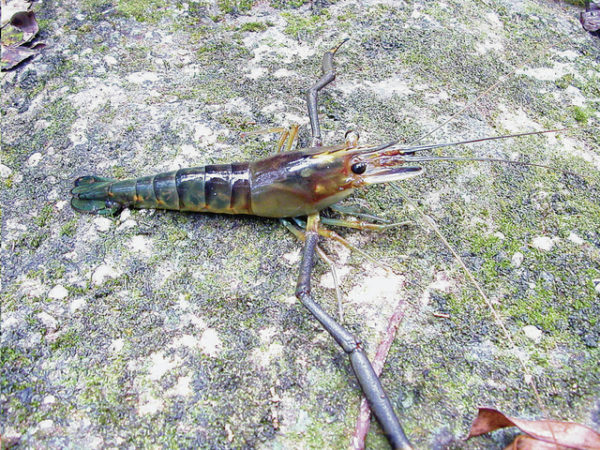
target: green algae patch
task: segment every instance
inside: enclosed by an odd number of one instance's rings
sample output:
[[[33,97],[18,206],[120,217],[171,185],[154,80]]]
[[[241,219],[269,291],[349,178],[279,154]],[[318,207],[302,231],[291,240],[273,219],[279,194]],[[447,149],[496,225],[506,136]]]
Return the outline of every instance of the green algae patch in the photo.
[[[326,25],[326,21],[331,17],[327,10],[322,10],[320,14],[316,15],[312,15],[307,17],[303,15],[292,13],[281,13],[281,16],[286,20],[287,24],[284,32],[292,36],[300,36],[313,35],[320,31],[322,31]]]
[[[158,0],[117,0],[117,11],[124,16],[133,18],[139,22],[157,23],[168,14],[169,8],[165,3]]]

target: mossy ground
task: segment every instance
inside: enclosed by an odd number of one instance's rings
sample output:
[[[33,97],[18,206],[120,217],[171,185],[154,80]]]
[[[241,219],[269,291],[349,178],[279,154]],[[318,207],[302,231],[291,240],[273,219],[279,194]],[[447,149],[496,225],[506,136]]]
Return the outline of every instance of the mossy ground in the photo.
[[[438,2],[314,2],[313,9],[303,2],[177,2],[92,0],[42,4],[42,37],[51,43],[39,58],[2,77],[2,164],[10,170],[2,180],[2,436],[22,446],[100,447],[104,446],[346,448],[357,412],[358,391],[344,355],[293,298],[299,244],[274,220],[138,210],[108,221],[72,212],[68,203],[72,180],[87,173],[123,178],[194,165],[252,159],[271,154],[274,144],[260,135],[241,139],[240,132],[307,122],[303,91],[318,78],[322,52],[350,36],[337,55],[338,80],[321,95],[322,125],[327,143],[341,141],[347,129],[359,130],[362,142],[380,142],[399,137],[408,143],[440,123],[500,77],[527,63],[485,99],[426,141],[450,141],[533,129],[586,126],[555,137],[528,137],[438,152],[475,156],[514,157],[583,174],[586,178],[536,168],[484,163],[428,164],[426,175],[402,184],[402,189],[434,219],[492,299],[538,387],[544,408],[553,417],[600,427],[600,348],[598,279],[600,275],[599,41],[580,30],[575,7],[540,1]],[[408,307],[381,379],[409,435],[418,448],[468,446],[461,441],[479,405],[493,405],[515,416],[542,417],[539,404],[523,380],[523,368],[490,313],[449,252],[389,185],[358,192],[348,201],[395,220],[413,219],[414,225],[380,233],[341,230],[348,239],[394,269],[406,282],[388,305],[355,295],[379,270],[355,255],[337,258],[344,271],[345,323],[373,351],[392,307],[403,296]],[[497,448],[515,434],[509,431],[469,442],[469,448]],[[331,290],[320,287],[327,268],[316,266],[316,295],[333,312],[335,302]],[[387,447],[376,425],[367,442],[370,449]],[[540,343],[533,343],[522,331],[529,324],[543,331]],[[532,246],[537,236],[555,239],[549,252]],[[325,243],[331,253],[344,255],[343,250]],[[517,251],[524,256],[520,266],[512,262]],[[300,141],[305,143],[309,132],[303,126]]]

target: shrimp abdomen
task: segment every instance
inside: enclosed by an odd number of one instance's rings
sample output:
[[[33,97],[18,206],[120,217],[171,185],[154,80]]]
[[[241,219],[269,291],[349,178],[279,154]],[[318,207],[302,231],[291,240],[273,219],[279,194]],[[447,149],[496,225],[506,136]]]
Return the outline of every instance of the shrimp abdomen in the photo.
[[[238,214],[252,214],[250,200],[250,186],[247,163],[211,165],[182,169],[139,178],[119,181],[111,179],[92,176],[87,176],[78,178],[72,191],[73,197],[71,204],[76,211],[107,215],[111,215],[124,207],[165,209],[187,211]]]

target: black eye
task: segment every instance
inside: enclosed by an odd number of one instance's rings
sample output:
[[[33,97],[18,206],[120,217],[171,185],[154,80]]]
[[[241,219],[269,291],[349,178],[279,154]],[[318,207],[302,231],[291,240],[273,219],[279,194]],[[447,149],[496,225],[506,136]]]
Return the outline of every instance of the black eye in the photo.
[[[360,162],[353,164],[351,167],[352,172],[359,175],[364,173],[365,172],[367,168],[367,164],[363,162]]]

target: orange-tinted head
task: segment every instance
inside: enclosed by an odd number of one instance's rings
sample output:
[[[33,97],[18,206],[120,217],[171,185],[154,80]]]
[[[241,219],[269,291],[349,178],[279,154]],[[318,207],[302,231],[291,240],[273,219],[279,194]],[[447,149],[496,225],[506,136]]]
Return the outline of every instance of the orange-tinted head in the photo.
[[[402,150],[392,144],[374,147],[353,147],[345,146],[312,148],[305,151],[280,154],[251,164],[252,210],[257,215],[272,217],[292,217],[305,215],[319,211],[341,200],[351,194],[354,189],[372,184],[396,181],[416,176],[422,172],[422,167],[407,166]]]

